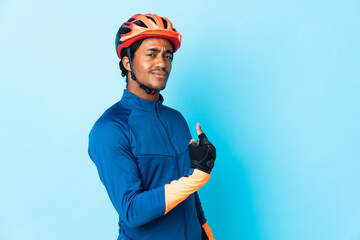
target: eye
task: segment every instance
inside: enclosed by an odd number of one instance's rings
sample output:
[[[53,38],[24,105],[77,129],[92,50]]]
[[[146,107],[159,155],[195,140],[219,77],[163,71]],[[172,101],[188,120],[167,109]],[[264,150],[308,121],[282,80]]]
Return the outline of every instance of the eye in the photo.
[[[165,56],[165,58],[169,59],[167,60],[172,60],[173,58],[173,57],[169,55],[170,56]]]
[[[148,54],[147,56],[154,57],[156,55],[152,54]]]

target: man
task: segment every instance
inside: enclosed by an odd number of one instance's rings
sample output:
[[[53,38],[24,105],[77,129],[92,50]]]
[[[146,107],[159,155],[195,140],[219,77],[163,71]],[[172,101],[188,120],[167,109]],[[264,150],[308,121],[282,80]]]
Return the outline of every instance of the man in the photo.
[[[196,142],[191,136],[187,122],[179,112],[162,104],[165,99],[159,92],[165,88],[171,69],[173,53],[177,51],[181,44],[181,35],[173,28],[172,24],[168,19],[152,14],[136,14],[121,26],[116,37],[116,50],[119,58],[122,75],[126,76],[127,86],[120,101],[108,109],[104,113],[95,123],[89,135],[89,155],[96,166],[101,180],[105,187],[112,203],[119,214],[119,239],[160,239],[189,240],[214,239],[211,230],[206,221],[197,192],[209,179],[216,155],[215,147],[209,142],[198,123],[196,127],[200,141]]]

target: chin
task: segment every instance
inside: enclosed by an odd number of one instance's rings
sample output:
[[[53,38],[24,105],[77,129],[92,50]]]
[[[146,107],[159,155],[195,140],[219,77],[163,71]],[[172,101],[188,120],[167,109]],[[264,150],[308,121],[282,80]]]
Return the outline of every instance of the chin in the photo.
[[[166,79],[164,83],[162,80],[159,84],[159,81],[158,84],[151,84],[150,86],[151,88],[159,91],[160,90],[161,90],[165,89],[166,85]]]
[[[159,86],[152,88],[158,91],[163,90],[165,89],[166,85],[162,85],[164,86]]]

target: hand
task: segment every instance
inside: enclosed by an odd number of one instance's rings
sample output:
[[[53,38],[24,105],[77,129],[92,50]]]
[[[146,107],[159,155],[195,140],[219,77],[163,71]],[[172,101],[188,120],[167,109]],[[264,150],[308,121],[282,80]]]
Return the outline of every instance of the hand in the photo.
[[[191,168],[199,169],[200,170],[205,172],[209,174],[214,166],[214,162],[216,157],[216,149],[207,138],[206,136],[201,129],[200,125],[201,124],[197,123],[196,128],[198,136],[200,140],[200,141],[196,142],[193,138],[189,143],[189,153],[191,161]]]

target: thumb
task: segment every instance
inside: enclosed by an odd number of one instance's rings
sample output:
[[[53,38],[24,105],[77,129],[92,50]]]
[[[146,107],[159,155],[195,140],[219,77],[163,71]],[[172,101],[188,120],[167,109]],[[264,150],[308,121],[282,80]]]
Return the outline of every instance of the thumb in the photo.
[[[196,126],[196,128],[198,136],[203,133],[203,132],[200,126],[200,123],[197,123]]]

